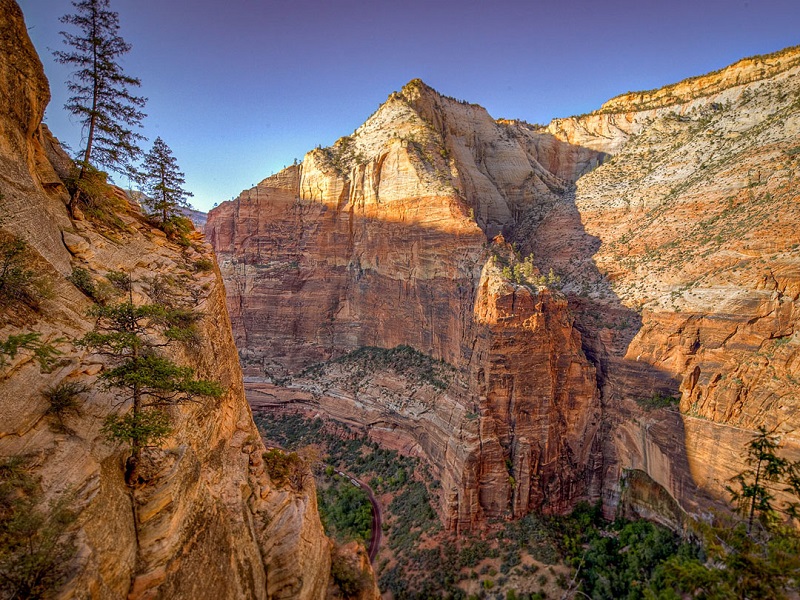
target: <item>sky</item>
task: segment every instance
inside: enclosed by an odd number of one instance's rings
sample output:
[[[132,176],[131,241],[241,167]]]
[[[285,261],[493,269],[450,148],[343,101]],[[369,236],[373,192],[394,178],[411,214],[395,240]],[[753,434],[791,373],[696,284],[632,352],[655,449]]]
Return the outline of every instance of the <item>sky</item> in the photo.
[[[545,124],[553,118],[590,112],[610,98],[627,91],[651,89],[720,68],[744,57],[771,52],[800,43],[800,0],[591,0],[111,0],[111,8],[119,13],[122,37],[134,47],[120,60],[126,73],[143,81],[138,93],[149,98],[142,132],[148,139],[146,151],[158,135],[170,146],[194,196],[192,203],[202,211],[233,197],[320,145],[327,146],[360,126],[391,93],[417,77],[444,94],[485,106],[492,116]],[[82,128],[63,108],[70,69],[53,61],[51,50],[65,48],[58,32],[67,28],[57,18],[73,10],[69,0],[18,0],[50,81],[52,99],[44,118],[55,135],[74,149],[80,148]],[[116,177],[116,183],[127,187],[127,180]]]

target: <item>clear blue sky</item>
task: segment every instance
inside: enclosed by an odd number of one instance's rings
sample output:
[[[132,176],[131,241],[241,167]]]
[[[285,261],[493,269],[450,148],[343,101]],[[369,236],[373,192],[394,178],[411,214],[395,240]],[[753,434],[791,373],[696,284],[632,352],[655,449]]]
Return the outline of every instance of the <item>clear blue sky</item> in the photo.
[[[358,127],[390,93],[417,76],[442,93],[484,105],[493,116],[540,122],[593,110],[609,98],[629,90],[650,89],[719,68],[745,56],[766,53],[800,43],[800,0],[692,0],[656,1],[496,0],[111,0],[112,9],[120,14],[121,34],[134,48],[122,61],[127,72],[142,79],[141,94],[149,98],[143,133],[152,141],[158,135],[172,148],[198,207],[205,210],[272,174],[318,144],[327,145]],[[50,81],[53,98],[45,118],[57,137],[78,148],[81,132],[64,111],[66,70],[53,62],[49,49],[61,48],[59,16],[72,11],[69,0],[18,0]]]

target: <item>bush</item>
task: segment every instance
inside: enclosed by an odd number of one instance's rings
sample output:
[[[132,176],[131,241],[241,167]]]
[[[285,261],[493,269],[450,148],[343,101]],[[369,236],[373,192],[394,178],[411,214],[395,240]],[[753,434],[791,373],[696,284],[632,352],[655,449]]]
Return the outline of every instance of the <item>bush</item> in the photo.
[[[108,174],[87,164],[84,170],[83,177],[80,177],[80,169],[76,166],[72,171],[66,183],[71,196],[75,195],[75,190],[80,189],[80,206],[88,218],[96,223],[101,224],[113,229],[124,230],[128,229],[124,222],[115,213],[127,210],[127,202],[122,198],[118,196],[114,189],[108,182]]]
[[[112,281],[95,281],[89,271],[80,267],[76,267],[67,279],[72,283],[83,293],[94,301],[104,304],[120,294],[118,287]]]
[[[89,298],[94,298],[95,292],[95,283],[88,270],[80,267],[74,268],[72,274],[67,279]]]
[[[206,258],[202,258],[194,262],[194,267],[195,271],[200,272],[208,272],[212,271],[214,267],[214,262],[210,259]]]
[[[358,596],[364,587],[364,581],[363,574],[346,560],[338,551],[334,551],[332,556],[331,569],[331,574],[334,581],[344,596],[348,598]]]
[[[653,410],[677,405],[681,399],[664,394],[660,392],[655,392],[650,398],[635,399],[638,405],[647,410]]]
[[[269,449],[263,456],[265,467],[270,478],[276,485],[281,486],[289,485],[297,491],[301,491],[304,487],[307,478],[311,476],[311,472],[308,466],[302,458],[295,452],[285,452],[279,449]]]
[[[73,537],[69,532],[70,525],[75,521],[76,515],[69,507],[72,497],[66,494],[46,507],[42,506],[42,491],[38,481],[28,474],[25,467],[25,460],[19,457],[0,460],[0,594],[4,597],[34,599],[50,595],[64,581],[67,566],[75,552]]]
[[[48,387],[43,391],[43,395],[49,404],[46,414],[56,417],[61,429],[65,429],[64,418],[68,413],[80,415],[80,411],[79,396],[89,391],[90,388],[85,384],[77,382],[63,382],[55,386]]]
[[[33,260],[26,242],[13,236],[6,236],[0,239],[0,309],[17,304],[23,304],[33,309],[38,309],[40,299],[49,297],[51,293],[43,278],[39,277],[30,267]]]

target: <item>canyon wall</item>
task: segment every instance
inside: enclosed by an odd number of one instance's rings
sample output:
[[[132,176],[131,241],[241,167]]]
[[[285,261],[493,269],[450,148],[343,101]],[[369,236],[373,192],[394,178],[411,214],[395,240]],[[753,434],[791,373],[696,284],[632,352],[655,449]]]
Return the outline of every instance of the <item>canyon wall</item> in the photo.
[[[77,519],[66,531],[74,545],[64,561],[52,566],[61,575],[47,597],[115,599],[131,598],[324,598],[330,580],[330,545],[319,522],[313,485],[298,491],[272,483],[262,461],[263,446],[243,394],[241,373],[225,307],[225,292],[210,246],[196,233],[181,246],[150,225],[119,189],[107,199],[106,221],[88,217],[70,221],[65,205],[68,197],[63,181],[72,163],[40,121],[50,94],[42,66],[28,37],[21,11],[13,0],[0,1],[0,243],[23,243],[22,266],[34,279],[38,287],[36,302],[0,302],[0,342],[34,332],[59,351],[49,366],[40,365],[31,349],[3,352],[0,370],[0,450],[5,478],[11,461],[19,460],[42,494],[41,509],[62,501]],[[198,376],[218,382],[226,390],[221,397],[168,408],[173,431],[159,447],[144,448],[142,461],[145,483],[131,487],[124,482],[124,465],[129,449],[108,440],[101,430],[107,415],[130,408],[116,390],[105,388],[98,378],[111,366],[108,359],[74,343],[94,327],[96,318],[88,316],[93,301],[68,279],[79,268],[93,285],[110,287],[106,275],[113,271],[128,274],[134,282],[131,298],[137,305],[155,301],[159,285],[176,301],[202,314],[193,345],[172,344],[168,355],[180,365],[193,368]],[[78,385],[78,407],[59,416],[51,413],[45,390],[64,384]]]
[[[602,499],[610,515],[619,501],[619,480],[627,469],[642,472],[637,488],[652,480],[694,512],[724,497],[725,480],[743,468],[742,447],[760,424],[781,434],[788,452],[797,454],[798,349],[798,197],[797,192],[800,49],[792,48],[654,91],[621,95],[589,115],[555,120],[545,128],[511,120],[492,120],[483,108],[440,95],[416,79],[392,96],[357,131],[211,211],[207,232],[219,255],[237,342],[253,397],[304,401],[381,437],[379,424],[390,423],[385,441],[420,451],[443,476],[442,513],[450,528],[472,527],[488,516],[518,516],[531,509],[567,510],[578,499]],[[450,364],[457,376],[426,410],[409,408],[387,396],[419,397],[407,382],[348,392],[337,383],[337,366],[319,390],[300,371],[367,346],[391,348],[403,344]],[[531,278],[518,278],[513,269],[531,254],[536,268]],[[677,399],[671,408],[647,408],[667,398]],[[507,241],[513,250],[497,251]]]
[[[585,356],[565,299],[556,290],[526,282],[511,283],[501,276],[501,267],[523,260],[520,254],[494,234],[512,232],[516,223],[535,225],[571,188],[573,178],[602,162],[604,154],[574,146],[526,126],[495,122],[483,108],[443,97],[416,80],[391,97],[362,127],[330,148],[311,151],[302,161],[211,211],[206,231],[217,252],[229,295],[229,307],[247,381],[272,394],[290,398],[301,385],[295,376],[310,365],[335,359],[363,347],[393,348],[405,344],[456,369],[456,382],[431,402],[431,411],[416,411],[364,392],[332,394],[350,400],[325,403],[325,393],[315,400],[337,418],[369,424],[373,436],[380,421],[408,434],[444,481],[440,507],[444,521],[453,529],[471,528],[489,518],[520,516],[535,508],[559,512],[600,493],[592,483],[599,473],[596,438],[601,417],[594,369]],[[274,384],[286,384],[295,375],[286,393],[276,392]]]
[[[554,121],[547,129],[557,137],[614,154],[614,159],[578,180],[573,202],[557,207],[537,229],[532,244],[544,268],[552,268],[565,278],[564,292],[575,299],[577,323],[601,371],[605,403],[616,432],[613,447],[606,447],[607,481],[617,481],[622,468],[642,468],[689,508],[706,494],[724,498],[727,479],[743,469],[742,449],[759,425],[780,434],[787,451],[797,456],[800,451],[797,411],[800,389],[797,327],[800,290],[800,206],[797,181],[800,125],[800,48],[790,48],[774,54],[744,60],[719,71],[658,90],[616,97],[592,115]],[[655,390],[680,399],[680,416],[642,414],[631,401],[651,396]],[[617,487],[606,487],[613,503]]]

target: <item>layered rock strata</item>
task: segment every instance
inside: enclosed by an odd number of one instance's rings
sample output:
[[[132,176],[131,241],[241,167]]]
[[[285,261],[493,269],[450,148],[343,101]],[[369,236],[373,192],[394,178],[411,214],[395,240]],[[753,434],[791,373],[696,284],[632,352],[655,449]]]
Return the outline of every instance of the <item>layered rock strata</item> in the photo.
[[[443,97],[416,80],[388,100],[362,127],[330,148],[309,152],[301,165],[290,167],[210,212],[206,232],[216,248],[227,284],[234,331],[248,380],[277,383],[317,362],[330,360],[365,346],[392,348],[403,344],[454,366],[462,382],[434,402],[430,412],[407,412],[363,391],[344,402],[325,404],[329,414],[363,423],[389,422],[394,429],[406,431],[446,482],[441,501],[442,518],[453,528],[470,528],[490,517],[519,516],[536,507],[560,512],[591,495],[590,484],[597,471],[592,452],[600,416],[594,371],[584,355],[565,300],[555,291],[522,284],[500,284],[500,268],[487,265],[496,250],[512,262],[520,259],[512,249],[490,247],[486,236],[539,222],[570,188],[572,179],[603,161],[603,154],[564,143],[525,124],[493,121],[483,108]]]
[[[241,373],[227,315],[224,289],[218,271],[201,267],[213,260],[212,250],[199,234],[191,235],[188,247],[179,246],[149,224],[121,193],[107,200],[115,212],[107,224],[94,220],[70,221],[65,206],[68,196],[59,174],[69,169],[70,162],[40,122],[50,94],[42,66],[29,40],[20,9],[13,0],[0,0],[0,239],[25,242],[24,267],[33,273],[43,293],[36,308],[13,302],[0,307],[0,340],[33,331],[60,352],[51,368],[43,369],[28,349],[6,355],[0,370],[0,455],[4,461],[19,456],[43,491],[42,508],[62,497],[78,518],[68,532],[76,545],[67,563],[54,566],[65,574],[60,589],[47,592],[57,598],[324,598],[330,577],[330,542],[324,535],[317,512],[314,486],[299,491],[275,486],[262,463],[263,446],[243,394]],[[166,285],[174,300],[181,298],[201,314],[194,346],[173,345],[169,356],[180,365],[192,367],[200,377],[219,382],[227,391],[217,399],[169,408],[173,431],[159,448],[144,449],[142,466],[147,482],[133,489],[125,484],[123,470],[127,449],[108,441],[101,429],[108,414],[129,408],[97,379],[109,365],[107,359],[76,345],[74,341],[93,329],[95,320],[87,315],[92,301],[67,278],[79,267],[94,285],[109,285],[104,275],[122,271],[134,280],[133,298],[136,303],[152,302],[157,285]],[[78,409],[57,418],[50,414],[44,390],[66,383],[87,386],[78,395]]]
[[[614,159],[578,181],[574,202],[558,207],[536,230],[532,243],[543,268],[554,268],[568,282],[563,291],[574,296],[579,326],[602,372],[606,405],[619,407],[612,414],[616,442],[605,450],[608,482],[616,481],[623,468],[641,468],[690,508],[700,491],[724,498],[727,479],[743,469],[742,449],[759,425],[781,434],[787,453],[800,454],[797,411],[800,389],[797,328],[800,291],[800,200],[797,183],[800,123],[800,48],[791,48],[771,55],[744,60],[719,71],[655,91],[616,97],[592,115],[554,121],[548,128],[557,137],[615,154]],[[644,415],[629,401],[650,397],[655,390],[680,398],[680,417]],[[608,485],[609,494],[616,496],[616,486]]]
[[[798,200],[797,189],[800,49],[792,48],[654,91],[619,96],[591,115],[555,120],[546,129],[508,120],[493,121],[480,107],[440,96],[417,80],[396,93],[354,133],[212,211],[207,229],[221,260],[237,343],[249,378],[280,384],[287,375],[362,347],[407,345],[454,366],[463,384],[443,395],[455,418],[397,415],[379,397],[343,395],[325,409],[334,415],[368,424],[391,412],[393,424],[446,475],[450,491],[442,498],[443,515],[451,526],[471,526],[506,503],[509,516],[547,505],[563,511],[578,497],[603,498],[610,515],[619,500],[619,480],[627,468],[643,472],[637,483],[655,481],[692,511],[724,495],[725,480],[742,468],[742,447],[760,424],[781,433],[789,453],[797,452],[798,351]],[[485,267],[491,259],[490,240],[501,231],[521,259],[532,253],[539,275],[549,272],[566,299],[554,291],[504,291],[487,304]],[[644,399],[678,397],[676,411],[643,409]],[[546,370],[530,360],[539,352],[553,357]]]

